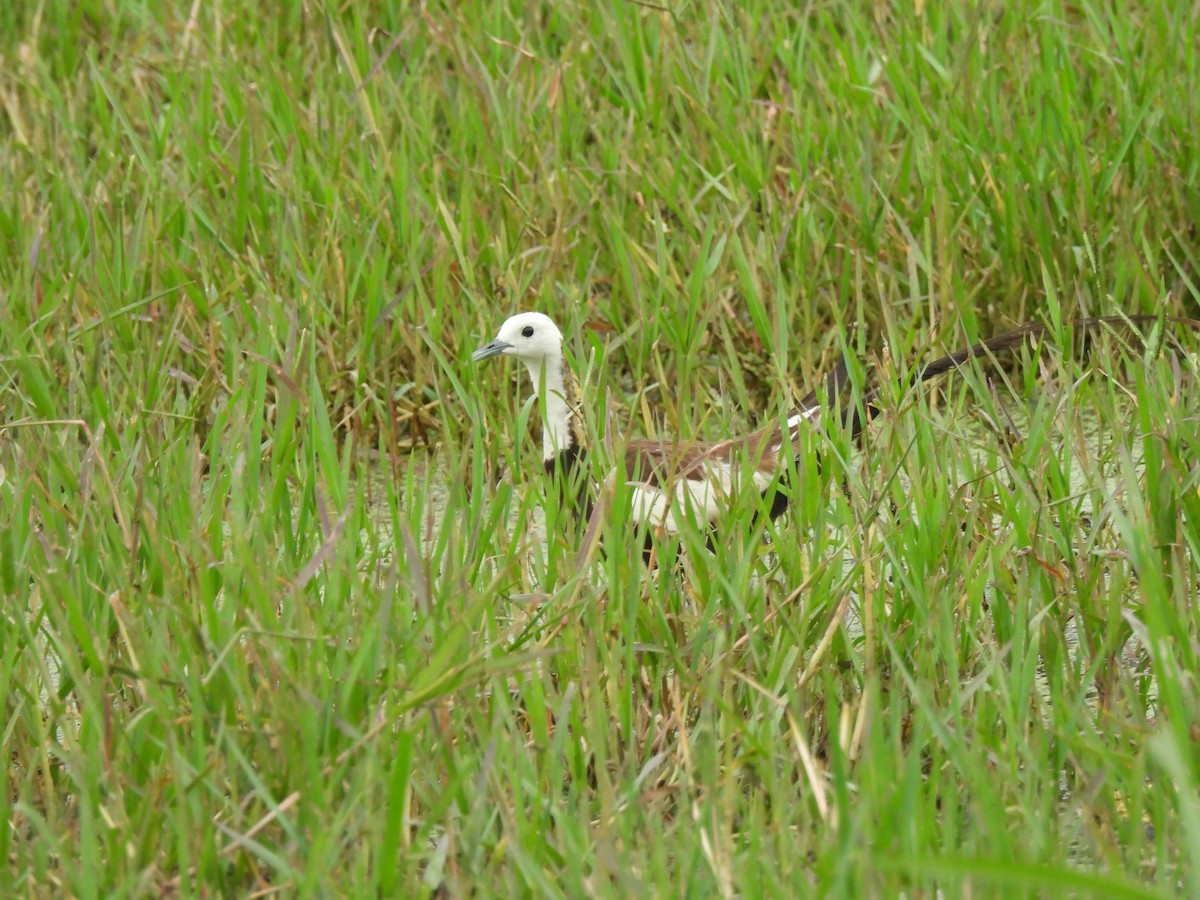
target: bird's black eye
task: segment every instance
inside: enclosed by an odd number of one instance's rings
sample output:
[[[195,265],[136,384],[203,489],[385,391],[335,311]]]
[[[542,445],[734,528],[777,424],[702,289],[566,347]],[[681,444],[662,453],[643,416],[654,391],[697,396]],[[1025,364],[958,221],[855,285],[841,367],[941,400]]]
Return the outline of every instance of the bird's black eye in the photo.
[[[522,335],[527,338],[533,337],[534,333],[534,328],[531,326],[527,326],[522,329]]]

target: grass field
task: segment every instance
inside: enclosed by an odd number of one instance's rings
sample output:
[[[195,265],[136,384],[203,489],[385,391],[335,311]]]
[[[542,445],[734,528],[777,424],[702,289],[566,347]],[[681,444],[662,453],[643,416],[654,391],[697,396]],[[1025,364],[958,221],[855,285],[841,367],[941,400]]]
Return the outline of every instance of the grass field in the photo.
[[[1069,353],[1071,317],[1127,311],[1196,315],[1200,272],[1200,11],[1194,3],[1015,2],[615,3],[32,0],[0,4],[0,678],[6,775],[0,845],[9,896],[709,896],[1200,896],[1200,527],[1200,438],[1195,335],[1126,352],[1107,340],[1088,356]],[[812,436],[798,454],[803,500],[764,537],[746,532],[755,505],[736,504],[716,555],[688,531],[684,570],[647,578],[618,502],[606,523],[608,555],[580,560],[577,535],[551,506],[546,540],[533,524],[542,502],[536,416],[519,366],[468,362],[508,314],[531,307],[557,318],[592,403],[586,415],[600,464],[624,435],[720,435],[779,417],[843,351],[882,364],[889,410],[858,448],[838,434]],[[900,389],[897,376],[918,360],[1032,318],[1056,333],[1001,376],[975,365],[934,391]]]

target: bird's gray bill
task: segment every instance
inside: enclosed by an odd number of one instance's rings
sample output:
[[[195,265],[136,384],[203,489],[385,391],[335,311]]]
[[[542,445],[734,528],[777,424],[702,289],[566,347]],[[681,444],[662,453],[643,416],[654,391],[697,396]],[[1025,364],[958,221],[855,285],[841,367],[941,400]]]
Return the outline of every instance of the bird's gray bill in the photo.
[[[505,350],[513,346],[510,343],[496,339],[472,353],[472,361],[478,362],[484,359],[499,355]]]

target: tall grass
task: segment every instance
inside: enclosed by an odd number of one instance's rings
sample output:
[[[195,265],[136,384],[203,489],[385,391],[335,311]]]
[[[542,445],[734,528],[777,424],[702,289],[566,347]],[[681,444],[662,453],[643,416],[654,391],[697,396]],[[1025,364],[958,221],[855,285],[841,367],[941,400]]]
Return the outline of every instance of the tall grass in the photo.
[[[1071,357],[1068,320],[1117,310],[1197,313],[1197,13],[1188,3],[724,4],[176,2],[48,0],[0,6],[0,687],[5,698],[2,850],[12,896],[545,894],[1200,896],[1200,703],[1196,701],[1198,515],[1196,344]],[[1032,317],[1052,323],[1057,335],[1002,375],[972,367],[943,392],[897,391],[861,449],[837,434],[806,437],[797,451],[796,506],[764,535],[749,533],[754,501],[730,510],[716,555],[685,530],[683,567],[645,576],[618,486],[604,524],[606,554],[580,557],[580,530],[542,506],[534,407],[516,370],[467,363],[506,315],[529,307],[558,319],[592,402],[586,417],[600,463],[627,434],[719,435],[777,417],[845,349],[895,376],[919,358]]]

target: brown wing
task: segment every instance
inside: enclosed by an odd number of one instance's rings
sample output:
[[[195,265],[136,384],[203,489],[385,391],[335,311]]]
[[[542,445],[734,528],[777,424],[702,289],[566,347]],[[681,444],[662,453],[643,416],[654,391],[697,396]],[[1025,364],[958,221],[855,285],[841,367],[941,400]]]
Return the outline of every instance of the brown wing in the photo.
[[[775,426],[758,430],[747,435],[720,441],[673,441],[635,440],[628,443],[625,452],[625,474],[628,479],[654,487],[661,488],[681,478],[702,482],[708,476],[707,465],[755,458],[757,471],[772,473],[777,469],[781,430]]]

